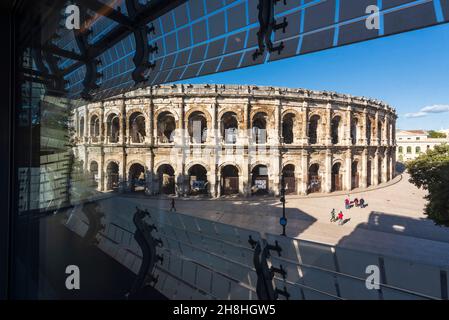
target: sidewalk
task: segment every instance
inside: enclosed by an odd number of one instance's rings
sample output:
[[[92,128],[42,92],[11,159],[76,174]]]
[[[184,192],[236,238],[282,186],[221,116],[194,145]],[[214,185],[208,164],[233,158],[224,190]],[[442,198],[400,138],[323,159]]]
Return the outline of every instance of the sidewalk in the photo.
[[[387,187],[370,191],[361,191],[351,194],[351,199],[364,197],[368,204],[367,208],[353,208],[349,210],[344,209],[345,194],[322,198],[287,199],[286,207],[286,215],[288,219],[287,236],[355,249],[393,256],[425,263],[449,266],[449,229],[436,226],[423,215],[425,192],[408,183],[408,176],[404,175],[398,182]],[[282,229],[278,222],[283,212],[279,199],[256,199],[249,201],[238,199],[231,201],[203,201],[180,199],[175,201],[178,212],[254,230],[264,233],[280,234]],[[134,198],[126,196],[126,200],[156,208],[168,209],[170,204],[169,199],[146,199],[142,197]],[[351,218],[346,224],[341,226],[329,221],[332,208],[343,211],[344,219]]]

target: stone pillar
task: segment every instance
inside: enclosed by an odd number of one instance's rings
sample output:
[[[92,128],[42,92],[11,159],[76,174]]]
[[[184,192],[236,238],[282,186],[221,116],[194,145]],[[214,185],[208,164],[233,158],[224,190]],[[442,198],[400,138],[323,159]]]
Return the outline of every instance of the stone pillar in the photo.
[[[393,119],[392,122],[392,130],[390,140],[391,138],[391,144],[392,146],[396,146],[396,126],[395,119]]]
[[[188,125],[186,125],[185,110],[185,104],[184,97],[183,97],[181,102],[180,109],[179,127],[181,132],[180,133],[180,140],[181,146],[185,147],[188,137],[188,133],[187,131]]]
[[[145,194],[151,195],[155,194],[154,189],[155,189],[153,185],[154,181],[154,158],[153,151],[150,149],[145,158],[146,162],[145,161],[146,170],[145,174],[146,184]]]
[[[222,182],[221,178],[222,179],[220,170],[217,170],[217,175],[216,173],[217,179],[217,184],[216,188],[217,192],[216,195],[217,197],[221,197],[222,189],[221,191]],[[239,185],[240,183],[240,177],[239,179]]]
[[[179,127],[180,131],[177,136],[180,144],[177,150],[171,154],[178,154],[176,167],[178,173],[178,177],[176,177],[176,182],[178,186],[178,195],[184,195],[188,192],[188,187],[187,183],[189,182],[187,177],[187,173],[185,169],[186,157],[186,149],[187,129],[185,119],[185,101],[183,96],[181,100],[180,110],[179,115]]]
[[[154,106],[153,99],[154,98],[150,97],[149,110],[149,123],[147,131],[148,139],[147,141],[152,147],[155,143],[155,128],[157,125],[155,126],[154,121],[155,123],[154,114]]]
[[[281,113],[282,113],[281,107],[282,108],[280,99],[276,99],[276,102],[274,114],[274,126],[273,128],[269,128],[269,141],[267,141],[271,148],[272,147],[277,147],[280,145],[281,139],[282,117]]]
[[[213,165],[209,165],[210,169],[207,173],[207,177],[209,184],[210,182],[209,195],[211,197],[216,197],[217,193],[216,191],[216,187],[217,181],[216,182],[217,177],[216,172],[216,168],[215,164]]]
[[[74,118],[74,126],[73,126],[76,132],[75,135],[76,137],[80,137],[79,119],[79,114],[78,109],[79,108],[75,109],[74,115],[73,120]]]
[[[302,151],[301,149],[301,167],[302,169],[300,173],[301,177],[301,185],[299,186],[301,194],[305,195],[307,194],[308,176],[309,164],[309,160],[308,151],[303,149]]]
[[[99,124],[100,126],[99,141],[101,144],[104,143],[104,138],[106,134],[105,130],[104,113],[104,106],[103,102],[101,102],[100,117],[99,121],[101,122]]]
[[[349,147],[346,151],[345,164],[345,190],[349,191],[352,190],[352,151]]]
[[[372,185],[374,185],[375,186],[379,184],[379,178],[378,180],[379,174],[379,169],[380,171],[379,164],[379,153],[378,149],[376,149],[373,161],[375,163],[372,163],[373,168],[372,181]],[[377,132],[377,129],[376,130]]]
[[[368,150],[365,148],[362,153],[362,165],[361,163],[362,170],[360,180],[360,187],[363,188],[367,188],[368,180],[367,182],[368,172]]]
[[[85,108],[84,126],[84,135],[83,142],[87,142],[89,135],[90,137],[89,130],[89,114],[88,105],[86,105]]]
[[[351,146],[352,144],[351,134],[352,118],[352,106],[350,105],[348,105],[346,113],[346,117],[345,136],[345,143],[347,146]]]
[[[391,178],[393,179],[396,175],[396,149],[397,148],[393,147],[391,149],[391,167],[392,165],[391,174]]]
[[[250,117],[251,113],[251,104],[249,98],[245,106],[244,115],[244,119],[242,137],[240,140],[242,144],[243,145],[247,146],[249,144],[251,133],[251,121]]]
[[[119,190],[122,192],[126,190],[128,190],[128,182],[127,161],[127,156],[125,147],[123,147],[122,149],[121,147],[122,159],[119,165]]]
[[[368,122],[367,115],[367,109],[364,109],[361,123],[360,137],[359,137],[361,145],[366,146],[367,144],[367,120]]]
[[[390,129],[390,120],[388,115],[385,115],[385,135],[383,143],[383,145],[388,146],[390,146],[390,134],[391,136]]]
[[[325,164],[325,170],[324,185],[324,189],[323,191],[327,193],[331,192],[332,188],[332,151],[328,149],[327,151],[326,149]]]
[[[380,111],[376,110],[375,117],[375,125],[376,131],[375,140],[373,142],[374,145],[378,146],[380,145],[380,141],[379,137],[381,137],[381,132],[379,132],[380,128],[379,127],[379,112]]]
[[[212,116],[211,114],[212,120],[211,127],[208,131],[208,139],[209,143],[213,144],[214,146],[218,144],[218,140],[219,136],[217,133],[217,117],[218,103],[216,100],[212,105],[211,107],[212,111]]]
[[[382,181],[386,182],[387,181],[389,180],[388,175],[389,175],[388,170],[389,172],[389,155],[388,148],[386,148],[384,152],[383,162],[382,175]]]
[[[221,135],[219,131],[219,127],[218,110],[219,106],[216,98],[212,108],[213,112],[212,113],[213,124],[212,133],[213,144],[210,152],[212,153],[210,159],[210,167],[214,169],[213,177],[215,184],[213,197],[219,197],[221,194],[221,180],[218,165],[220,163],[221,147]]]
[[[88,145],[84,145],[84,153],[83,166],[83,170],[84,172],[88,172],[90,168],[89,167],[88,163],[89,155],[88,157],[89,153],[89,150],[87,146]]]
[[[327,103],[326,108],[326,112],[325,127],[324,125],[325,130],[325,134],[323,136],[324,140],[325,141],[321,140],[325,145],[330,146],[332,145],[331,133],[332,125],[331,126],[332,120],[332,107],[330,103]]]
[[[105,183],[105,177],[104,158],[105,154],[104,152],[104,148],[102,145],[100,148],[100,162],[98,166],[98,175],[99,173],[98,181],[98,187],[99,191],[103,191],[106,190]]]
[[[123,100],[121,100],[120,111],[121,109],[120,126],[120,138],[119,143],[124,144],[126,144],[127,141],[126,138],[128,136],[126,130],[126,108],[125,101]]]
[[[309,109],[308,104],[307,102],[303,102],[302,120],[303,120],[301,124],[302,125],[302,129],[301,130],[302,134],[301,141],[302,145],[307,145],[309,144],[308,133],[308,122]]]
[[[267,155],[272,158],[271,159],[269,166],[269,171],[270,169],[269,175],[272,185],[272,190],[274,195],[277,196],[280,194],[280,185],[281,165],[283,165],[281,162],[281,155],[279,151],[279,148],[270,148],[270,153]]]

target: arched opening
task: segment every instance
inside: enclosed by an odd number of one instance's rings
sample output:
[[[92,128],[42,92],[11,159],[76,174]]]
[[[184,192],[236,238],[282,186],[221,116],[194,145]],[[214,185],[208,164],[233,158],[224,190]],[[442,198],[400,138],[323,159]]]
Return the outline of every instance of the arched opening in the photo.
[[[188,130],[191,142],[194,143],[202,143],[206,142],[207,136],[207,121],[206,117],[203,112],[199,111],[195,111],[189,116],[188,121]]]
[[[340,130],[341,118],[340,116],[336,116],[332,119],[331,126],[331,132],[332,144],[336,144],[340,143]]]
[[[157,172],[159,180],[159,187],[160,193],[169,195],[174,194],[175,194],[176,190],[175,189],[175,176],[173,166],[166,164],[159,166]]]
[[[284,176],[285,189],[285,193],[288,194],[292,194],[296,193],[296,185],[295,170],[295,166],[292,164],[288,164],[283,168],[282,172],[283,178]]]
[[[370,145],[371,143],[372,129],[371,120],[369,119],[367,120],[366,137],[367,141],[367,145]]]
[[[80,137],[84,137],[84,117],[81,117],[79,121],[79,135]]]
[[[358,165],[359,165],[358,161],[354,161],[352,162],[351,171],[351,177],[352,189],[359,188],[359,174]]]
[[[407,154],[411,154],[412,152],[412,147],[410,146],[408,146],[406,150]]]
[[[259,112],[254,115],[252,122],[253,142],[254,140],[256,144],[265,144],[267,141],[267,114],[263,112]]]
[[[382,141],[382,132],[383,128],[382,123],[381,121],[378,121],[377,139],[379,139],[379,141]]]
[[[129,119],[130,132],[129,133],[131,137],[131,142],[134,143],[143,143],[145,139],[146,132],[145,131],[145,118],[143,114],[139,112],[135,112],[133,113],[132,113]]]
[[[341,164],[342,163],[336,162],[332,167],[331,187],[331,191],[333,192],[335,191],[339,191],[343,190],[342,183]]]
[[[98,172],[98,163],[95,161],[91,161],[89,171],[91,175],[92,183],[93,187],[97,188],[98,186],[98,179],[99,181]]]
[[[221,169],[221,185],[222,193],[228,195],[234,194],[238,194],[239,190],[239,172],[237,167],[232,165],[227,165]]]
[[[170,143],[174,141],[174,134],[176,127],[176,122],[174,116],[169,112],[163,112],[157,116],[157,123],[158,141],[162,143]]]
[[[384,182],[382,178],[383,174],[382,176],[383,166],[383,157],[381,156],[379,156],[378,161],[378,182],[380,183]]]
[[[391,144],[391,141],[390,141],[392,137],[393,131],[393,124],[391,123],[390,122],[387,128],[386,135],[386,140],[390,142]]]
[[[308,176],[308,192],[310,193],[314,193],[321,192],[321,179],[319,173],[319,165],[317,164],[313,164],[309,167]]]
[[[366,186],[368,187],[372,185],[372,176],[373,168],[371,160],[368,160],[368,163],[366,165]]]
[[[206,168],[201,165],[198,164],[191,167],[188,172],[189,176],[189,180],[190,194],[194,195],[201,194],[207,194],[208,190],[209,184],[207,180],[207,172]]]
[[[294,134],[293,130],[295,119],[295,115],[291,113],[290,113],[284,116],[282,123],[282,132],[283,142],[286,144],[292,144],[294,140]]]
[[[238,124],[237,115],[233,112],[227,112],[222,116],[221,121],[221,132],[224,142],[230,144],[235,144],[237,140],[238,128]]]
[[[372,185],[372,161],[370,160],[368,160],[367,165],[367,185],[368,187]]]
[[[267,194],[269,190],[269,183],[268,170],[267,166],[263,165],[258,165],[253,168],[251,172],[252,178],[251,193],[260,195]]]
[[[141,192],[145,191],[145,170],[144,166],[138,163],[133,163],[129,169],[129,183],[130,191],[135,192]]]
[[[119,165],[115,162],[110,162],[107,167],[106,173],[107,175],[107,190],[114,190],[114,191],[118,189],[119,179]]]
[[[351,124],[351,141],[353,145],[356,145],[358,142],[359,136],[358,132],[359,128],[359,122],[357,118],[353,118]]]
[[[90,123],[90,136],[92,137],[92,141],[94,142],[98,142],[98,138],[100,135],[100,120],[98,116],[97,115],[93,115],[91,118]]]
[[[310,118],[309,123],[308,131],[309,143],[312,144],[317,144],[318,140],[318,126],[320,121],[320,117],[318,115],[314,115]]]
[[[109,142],[114,142],[112,143],[118,142],[119,138],[120,130],[120,121],[118,115],[114,114],[110,114],[107,119],[107,134]]]
[[[403,148],[404,147],[400,146],[398,148],[398,153],[402,154],[403,152]]]

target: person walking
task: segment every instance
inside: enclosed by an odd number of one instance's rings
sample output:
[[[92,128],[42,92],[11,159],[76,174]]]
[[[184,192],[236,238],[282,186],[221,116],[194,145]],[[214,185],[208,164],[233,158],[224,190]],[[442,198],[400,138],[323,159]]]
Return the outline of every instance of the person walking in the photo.
[[[334,207],[331,212],[331,217],[330,222],[335,222],[337,220],[336,215],[336,211]]]
[[[359,202],[359,206],[362,208],[365,208],[365,202],[364,198],[361,198]]]
[[[350,209],[350,200],[348,196],[345,200],[345,207],[347,210]]]
[[[176,212],[175,201],[175,200],[173,197],[171,200],[171,205],[170,212],[172,211]]]
[[[343,218],[344,216],[341,210],[338,214],[339,225],[342,225],[343,221]]]

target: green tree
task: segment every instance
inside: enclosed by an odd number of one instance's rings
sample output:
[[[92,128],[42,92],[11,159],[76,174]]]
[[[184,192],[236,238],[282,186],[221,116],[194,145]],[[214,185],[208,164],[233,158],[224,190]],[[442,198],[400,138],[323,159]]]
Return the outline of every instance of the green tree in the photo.
[[[433,131],[435,130],[430,130],[428,133],[428,137],[431,138],[446,138],[446,134],[441,132]]]
[[[414,184],[418,187],[428,191],[426,198],[428,201],[425,208],[425,214],[438,225],[449,226],[449,144],[436,145],[434,149],[428,151],[417,158],[407,163],[407,169],[410,175],[410,182]]]

